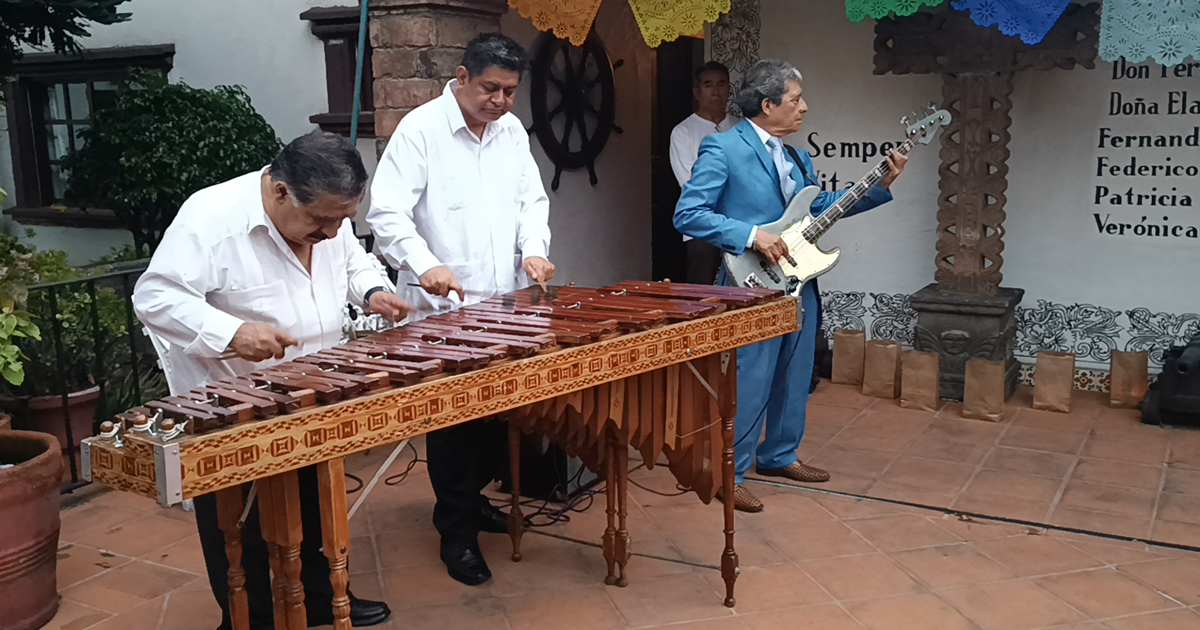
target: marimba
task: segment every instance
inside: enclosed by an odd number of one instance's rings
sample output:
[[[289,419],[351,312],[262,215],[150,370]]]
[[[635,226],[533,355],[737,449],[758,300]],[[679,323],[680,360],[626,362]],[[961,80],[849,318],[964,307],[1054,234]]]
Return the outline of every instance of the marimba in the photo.
[[[320,480],[324,552],[331,564],[336,629],[350,629],[347,564],[349,543],[343,456],[464,422],[498,415],[508,421],[513,483],[509,525],[514,561],[519,561],[523,516],[519,501],[519,439],[522,432],[546,436],[606,478],[607,524],[602,543],[608,570],[605,583],[624,586],[631,549],[626,523],[628,449],[638,450],[650,468],[664,456],[674,477],[706,503],[723,493],[725,545],[720,567],[727,589],[725,604],[732,606],[738,560],[733,543],[733,426],[736,409],[736,348],[798,330],[797,302],[777,291],[671,283],[627,282],[598,289],[569,286],[525,289],[168,398],[130,410],[102,426],[100,436],[83,440],[84,477],[113,487],[151,497],[166,507],[205,493],[217,493],[219,520],[226,537],[234,628],[249,627],[237,521],[244,508],[241,484],[257,480],[263,536],[269,545],[277,627],[306,628],[299,555],[301,538],[297,469],[316,463]]]

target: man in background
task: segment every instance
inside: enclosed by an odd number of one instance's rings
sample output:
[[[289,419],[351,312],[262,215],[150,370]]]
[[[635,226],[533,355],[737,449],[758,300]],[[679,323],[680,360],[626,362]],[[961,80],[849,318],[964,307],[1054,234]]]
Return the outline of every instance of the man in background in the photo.
[[[728,68],[719,62],[709,61],[695,70],[693,76],[693,95],[697,103],[697,111],[679,124],[672,130],[669,154],[672,170],[682,190],[691,178],[692,167],[696,160],[701,142],[708,135],[728,131],[737,123],[737,119],[728,115],[727,108],[730,95],[730,78]],[[686,283],[712,284],[716,277],[721,259],[721,251],[703,240],[684,235],[687,253]]]

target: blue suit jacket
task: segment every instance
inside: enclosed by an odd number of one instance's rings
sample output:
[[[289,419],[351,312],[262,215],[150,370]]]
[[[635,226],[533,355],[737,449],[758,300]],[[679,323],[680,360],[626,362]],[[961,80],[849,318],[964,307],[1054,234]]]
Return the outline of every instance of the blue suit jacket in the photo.
[[[744,252],[753,226],[771,223],[781,218],[786,207],[775,165],[768,150],[749,121],[744,120],[728,132],[708,135],[701,143],[698,158],[693,167],[691,179],[684,188],[676,208],[673,221],[677,230],[685,235],[704,240],[724,251],[740,255]],[[798,151],[801,164],[795,164],[790,154],[787,159],[792,165],[792,177],[799,188],[817,185],[811,159],[805,151]],[[871,209],[892,199],[892,193],[876,185],[846,215],[850,216]],[[811,207],[812,215],[819,215],[833,205],[845,192],[821,192]]]

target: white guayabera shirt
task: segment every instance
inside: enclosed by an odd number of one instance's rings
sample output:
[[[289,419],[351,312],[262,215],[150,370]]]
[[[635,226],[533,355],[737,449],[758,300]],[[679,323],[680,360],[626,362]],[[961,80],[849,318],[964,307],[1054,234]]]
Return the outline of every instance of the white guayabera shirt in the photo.
[[[674,127],[671,134],[669,152],[669,159],[674,174],[681,189],[685,187],[691,176],[692,168],[697,159],[700,145],[704,138],[714,133],[722,133],[730,130],[739,120],[727,115],[718,125],[694,113]],[[687,241],[692,238],[684,235],[682,240]]]
[[[467,305],[528,286],[530,282],[521,265],[526,257],[547,257],[551,236],[548,224],[549,203],[522,123],[511,112],[486,126],[482,139],[474,135],[468,128],[453,92],[459,87],[456,80],[449,83],[441,96],[407,114],[395,130],[379,163],[371,189],[371,207],[367,217],[383,256],[399,273],[398,286],[404,299],[418,310],[411,317],[416,320],[463,305],[454,293],[448,299],[430,295],[421,289],[408,286],[429,270],[440,265],[449,268],[464,288]]]
[[[218,380],[234,377],[281,362],[270,360],[258,363],[219,359],[242,323],[261,323],[293,335],[300,344],[288,349],[284,361],[336,345],[342,340],[346,302],[361,306],[368,289],[391,285],[355,237],[349,220],[344,221],[335,238],[313,245],[310,275],[266,214],[261,195],[261,179],[264,169],[194,193],[182,206],[136,286],[132,300],[137,316],[165,348],[164,361],[171,393],[181,393]]]

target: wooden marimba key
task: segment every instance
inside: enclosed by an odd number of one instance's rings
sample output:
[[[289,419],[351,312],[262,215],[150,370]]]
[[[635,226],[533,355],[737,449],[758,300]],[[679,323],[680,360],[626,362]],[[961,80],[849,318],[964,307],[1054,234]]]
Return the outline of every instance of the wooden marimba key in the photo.
[[[257,479],[263,535],[270,549],[278,628],[304,628],[303,590],[298,580],[300,539],[297,468],[316,463],[320,484],[324,547],[335,589],[335,628],[349,628],[346,592],[349,541],[342,456],[464,422],[496,415],[508,423],[513,466],[510,523],[514,560],[519,560],[523,516],[520,505],[519,437],[522,432],[548,437],[607,480],[607,526],[602,540],[610,584],[625,585],[630,549],[626,520],[628,449],[636,449],[650,468],[664,460],[675,479],[707,504],[724,488],[726,541],[721,566],[731,606],[737,559],[733,544],[733,420],[736,409],[736,348],[796,330],[796,302],[770,290],[646,282],[627,282],[602,288],[536,287],[500,296],[278,364],[263,365],[241,377],[220,381],[132,409],[106,424],[100,437],[85,440],[85,472],[97,481],[154,497],[166,506],[201,494],[216,493],[220,525],[226,534],[234,628],[242,630],[248,623],[237,521],[244,507],[240,485]]]

